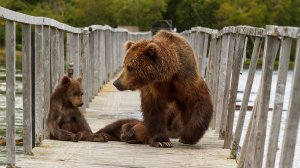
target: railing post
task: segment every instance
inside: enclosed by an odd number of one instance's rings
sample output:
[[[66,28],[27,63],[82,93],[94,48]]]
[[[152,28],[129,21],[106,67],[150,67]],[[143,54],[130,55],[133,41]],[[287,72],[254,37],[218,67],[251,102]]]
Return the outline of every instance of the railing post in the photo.
[[[293,81],[291,91],[290,101],[288,110],[286,123],[284,136],[283,138],[283,142],[280,161],[280,168],[291,167],[293,166],[293,162],[294,158],[297,135],[297,134],[299,126],[300,106],[300,84],[299,86],[300,80],[300,37],[298,37],[297,42],[296,53],[296,57],[294,71]]]
[[[44,75],[44,108],[44,121],[43,119],[44,125],[44,134],[45,138],[49,138],[50,134],[49,133],[46,118],[47,120],[48,113],[50,109],[50,104],[51,86],[51,82],[50,73],[51,75],[50,68],[50,30],[50,26],[43,26],[43,51],[44,59],[43,63]]]
[[[239,145],[242,132],[245,118],[246,113],[249,100],[252,87],[255,73],[258,59],[262,41],[261,37],[256,37],[255,39],[251,60],[250,66],[244,93],[243,96],[242,103],[238,119],[237,124],[235,131],[233,142],[232,144],[230,158],[235,159],[237,154],[238,147]],[[229,108],[228,112],[231,113],[230,110]]]
[[[58,82],[57,71],[58,71],[57,67],[58,61],[58,39],[56,33],[56,28],[51,27],[50,30],[51,42],[50,49],[51,53],[50,58],[51,78],[51,93],[55,86]]]
[[[93,70],[92,68],[93,74],[93,97],[97,95],[98,89],[98,79],[99,75],[98,68],[99,65],[98,64],[99,56],[98,58],[99,54],[99,38],[98,34],[99,30],[95,30],[93,33],[94,39],[94,54],[92,64],[93,62]]]
[[[216,129],[219,133],[219,138],[222,139],[224,138],[223,122],[225,122],[222,120],[225,120],[225,115],[227,111],[224,108],[224,104],[228,103],[226,102],[224,102],[225,94],[225,83],[227,75],[227,68],[229,49],[229,35],[226,34],[221,37],[221,44],[220,63],[220,70],[218,86],[217,106],[216,111]]]
[[[106,77],[105,73],[106,75],[105,59],[105,54],[106,50],[105,45],[105,32],[102,28],[100,31],[100,65],[99,63],[100,70],[100,74],[101,78],[100,79],[100,85],[102,86],[106,81]]]
[[[31,43],[31,25],[27,24],[22,24],[22,66],[23,86],[23,139],[24,153],[32,156],[32,111],[31,107],[32,103],[31,96],[32,92],[31,91]]]
[[[6,21],[5,27],[6,37],[5,46],[6,44],[6,111],[7,127],[6,134],[7,140],[6,138],[7,160],[7,167],[13,167],[15,166],[16,156],[16,152],[15,145],[16,147],[15,138],[15,133],[16,135],[15,128],[15,84],[16,86],[15,77],[15,70],[16,66],[15,62],[16,58],[16,54],[15,50],[16,46],[16,27],[15,22],[11,21]]]
[[[64,47],[64,31],[60,30],[58,30],[58,41],[59,55],[58,53],[59,57],[58,58],[59,62],[57,63],[59,63],[58,67],[59,65],[58,70],[59,78],[61,78],[64,74],[64,65],[65,67],[64,60],[65,62],[64,57],[65,57],[64,54],[65,56],[64,52],[65,54]]]
[[[284,98],[286,82],[288,74],[288,66],[289,62],[292,43],[292,39],[290,38],[283,38],[281,41],[280,56],[278,72],[278,79],[276,87],[276,94],[274,102],[273,114],[271,127],[270,132],[269,141],[268,152],[266,160],[266,167],[270,168],[274,168],[275,164],[276,154],[277,150],[278,142],[282,113]]]
[[[95,31],[91,31],[89,38],[90,42],[90,49],[89,66],[89,94],[90,98],[89,96],[89,101],[93,101],[92,100],[94,97],[93,89],[94,83],[94,60],[95,44],[94,46],[95,41],[94,36],[95,38]]]
[[[44,65],[43,42],[43,26],[37,25],[35,27],[35,138],[35,142],[36,146],[40,146],[43,139],[44,139],[43,134],[44,130],[43,128],[44,106],[43,108],[44,100],[44,70],[43,63]]]
[[[89,79],[88,72],[89,65],[88,67],[89,57],[90,50],[89,47],[89,30],[84,30],[83,33],[83,40],[82,38],[83,44],[83,60],[82,58],[83,62],[82,73],[83,80],[84,96],[84,108],[85,110],[88,106],[89,108],[89,96],[88,88]]]

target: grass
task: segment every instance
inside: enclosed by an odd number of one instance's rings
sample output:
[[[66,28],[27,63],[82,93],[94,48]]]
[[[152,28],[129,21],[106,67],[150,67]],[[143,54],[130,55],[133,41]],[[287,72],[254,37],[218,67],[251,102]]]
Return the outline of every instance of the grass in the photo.
[[[262,60],[261,58],[258,59],[257,68],[261,68],[262,66],[263,61]],[[250,59],[246,59],[246,61],[244,63],[244,67],[248,68],[250,65]],[[278,69],[279,63],[279,62],[277,59],[274,64],[274,69]],[[290,70],[293,69],[294,65],[294,62],[290,61],[289,64],[289,68]]]
[[[21,69],[22,65],[22,52],[20,51],[16,51],[16,65],[17,69]],[[5,54],[6,56],[4,48],[0,48],[0,65],[6,65],[6,59]]]

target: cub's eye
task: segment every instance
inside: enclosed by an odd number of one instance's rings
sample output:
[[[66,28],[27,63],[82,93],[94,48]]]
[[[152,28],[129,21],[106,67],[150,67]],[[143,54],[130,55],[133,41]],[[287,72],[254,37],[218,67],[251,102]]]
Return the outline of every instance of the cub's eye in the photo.
[[[128,72],[132,72],[133,71],[133,67],[129,66],[127,66],[127,70]]]

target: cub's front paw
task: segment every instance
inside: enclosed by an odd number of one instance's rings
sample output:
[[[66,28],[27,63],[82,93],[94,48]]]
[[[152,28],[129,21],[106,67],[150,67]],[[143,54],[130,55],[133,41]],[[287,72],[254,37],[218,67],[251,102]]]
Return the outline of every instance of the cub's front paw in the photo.
[[[77,142],[82,138],[83,134],[80,132],[79,132],[75,134],[72,134],[71,139],[73,142]]]
[[[108,142],[109,139],[106,133],[105,133],[99,132],[101,133],[95,133],[94,136],[94,142]]]

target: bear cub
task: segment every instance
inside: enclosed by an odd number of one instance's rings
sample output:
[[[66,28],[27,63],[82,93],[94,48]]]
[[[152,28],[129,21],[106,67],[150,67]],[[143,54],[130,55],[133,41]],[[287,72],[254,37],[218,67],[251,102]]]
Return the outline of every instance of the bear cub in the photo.
[[[69,76],[64,76],[59,83],[57,87],[56,87],[51,95],[50,102],[50,110],[48,115],[47,122],[48,128],[50,132],[50,138],[65,141],[75,141],[73,142],[82,141],[107,142],[107,138],[104,133],[94,134],[91,129],[79,108],[79,107],[83,105],[82,97],[83,93],[82,86],[82,78],[80,77],[74,79],[67,77]]]

